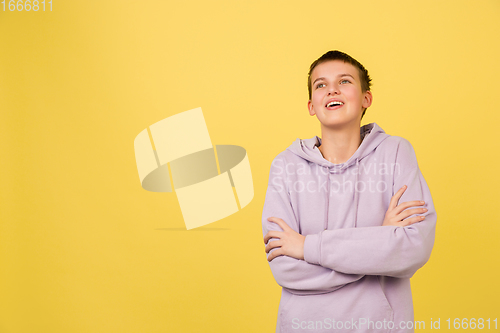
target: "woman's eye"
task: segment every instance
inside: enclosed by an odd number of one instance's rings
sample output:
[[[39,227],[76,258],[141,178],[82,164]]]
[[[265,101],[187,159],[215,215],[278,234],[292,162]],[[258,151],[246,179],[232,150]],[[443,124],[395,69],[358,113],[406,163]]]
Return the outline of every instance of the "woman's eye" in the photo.
[[[316,88],[320,88],[325,85],[321,83],[317,85]]]
[[[350,81],[346,79],[345,79],[341,81],[342,84],[346,82],[349,83],[350,83]]]

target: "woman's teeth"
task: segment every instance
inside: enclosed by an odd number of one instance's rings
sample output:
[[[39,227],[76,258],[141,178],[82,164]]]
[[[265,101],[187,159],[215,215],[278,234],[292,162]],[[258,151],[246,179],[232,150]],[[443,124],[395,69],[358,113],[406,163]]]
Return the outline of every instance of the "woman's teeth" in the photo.
[[[342,105],[345,104],[339,101],[334,101],[329,103],[328,102],[327,107],[333,107],[338,105]]]

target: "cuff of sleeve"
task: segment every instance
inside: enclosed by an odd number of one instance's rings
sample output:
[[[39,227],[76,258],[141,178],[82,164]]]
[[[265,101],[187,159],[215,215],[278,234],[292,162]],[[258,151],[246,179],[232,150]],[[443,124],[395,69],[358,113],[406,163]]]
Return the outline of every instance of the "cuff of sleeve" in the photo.
[[[320,250],[321,238],[321,234],[315,234],[311,235],[307,235],[304,244],[304,260],[309,263],[312,264],[320,265]]]

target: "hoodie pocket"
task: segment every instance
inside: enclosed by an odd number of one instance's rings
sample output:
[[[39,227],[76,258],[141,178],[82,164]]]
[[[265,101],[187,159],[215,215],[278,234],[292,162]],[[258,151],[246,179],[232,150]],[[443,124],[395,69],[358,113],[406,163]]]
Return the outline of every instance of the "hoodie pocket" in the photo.
[[[338,332],[389,332],[388,323],[393,321],[393,311],[383,291],[377,276],[367,276],[355,282],[346,285],[336,291],[323,294],[307,295],[292,295],[283,306],[280,315],[280,327],[282,333],[295,332],[330,332],[334,330]]]

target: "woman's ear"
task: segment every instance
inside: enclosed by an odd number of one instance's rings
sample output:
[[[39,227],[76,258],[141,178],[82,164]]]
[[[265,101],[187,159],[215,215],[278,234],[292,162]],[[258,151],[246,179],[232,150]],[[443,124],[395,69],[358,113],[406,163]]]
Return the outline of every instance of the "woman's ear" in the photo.
[[[366,91],[364,94],[364,98],[363,100],[362,107],[367,108],[372,105],[373,96],[371,92],[372,91]]]
[[[308,102],[308,106],[309,114],[312,116],[316,115],[315,114],[314,108],[313,107],[312,102],[310,99]]]

